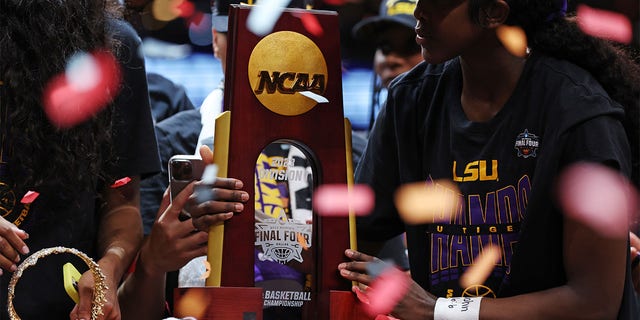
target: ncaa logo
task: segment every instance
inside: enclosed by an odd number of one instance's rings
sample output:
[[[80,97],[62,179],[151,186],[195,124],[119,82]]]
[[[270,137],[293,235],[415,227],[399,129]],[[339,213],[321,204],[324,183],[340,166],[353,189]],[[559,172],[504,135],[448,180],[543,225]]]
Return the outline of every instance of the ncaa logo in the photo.
[[[327,66],[322,52],[314,42],[302,34],[290,31],[279,31],[271,34],[262,39],[254,48],[248,61],[248,80],[253,93],[263,106],[275,113],[287,116],[293,116],[303,114],[316,106],[317,102],[305,96],[301,92],[309,91],[319,95],[324,95],[327,81]]]

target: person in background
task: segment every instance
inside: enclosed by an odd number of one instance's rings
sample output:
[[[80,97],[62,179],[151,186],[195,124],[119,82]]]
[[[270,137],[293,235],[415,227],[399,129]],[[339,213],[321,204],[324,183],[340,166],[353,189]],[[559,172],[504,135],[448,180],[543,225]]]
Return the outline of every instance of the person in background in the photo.
[[[399,75],[408,71],[423,60],[420,47],[415,41],[415,35],[414,28],[417,23],[413,13],[417,0],[383,0],[380,5],[379,15],[366,18],[354,25],[353,30],[354,38],[363,43],[372,43],[376,46],[373,61],[374,76],[369,131],[373,125],[376,115],[384,101],[387,89],[391,81]]]
[[[369,184],[375,190],[376,206],[372,215],[358,219],[358,236],[370,241],[382,241],[406,231],[412,279],[408,292],[390,314],[401,319],[448,319],[460,317],[467,319],[635,319],[639,317],[630,275],[629,238],[610,238],[565,214],[558,204],[554,192],[555,181],[565,168],[579,162],[600,163],[637,181],[638,174],[640,67],[622,50],[613,43],[584,34],[573,17],[566,15],[566,2],[562,0],[470,0],[440,1],[418,0],[414,14],[418,22],[415,29],[425,62],[391,82],[386,103],[377,118],[362,159],[356,171],[356,182]],[[418,182],[448,188],[440,180],[457,183],[460,205],[450,219],[416,224],[405,224],[395,206],[393,195],[402,184]],[[502,255],[487,279],[477,286],[460,287],[460,277],[489,243],[498,246]],[[345,279],[369,285],[373,279],[366,270],[373,256],[347,249],[346,256],[354,261],[338,265],[339,272]],[[506,26],[523,28],[529,48],[518,54],[507,50],[495,31]]]
[[[95,260],[106,277],[107,287],[102,319],[121,319],[116,291],[122,277],[137,253],[142,237],[142,228],[139,210],[139,179],[157,171],[159,165],[156,141],[154,135],[143,59],[137,55],[140,40],[130,26],[120,18],[120,9],[114,1],[3,1],[0,5],[0,57],[0,108],[2,115],[2,160],[0,164],[0,184],[3,188],[2,217],[0,221],[0,242],[4,243],[0,252],[1,284],[0,305],[7,306],[7,290],[10,278],[17,265],[31,254],[42,249],[59,246],[77,249]],[[73,255],[53,255],[42,259],[23,274],[15,288],[14,307],[21,319],[90,319],[94,291],[93,274]],[[73,54],[105,50],[114,55],[119,63],[121,78],[116,98],[103,110],[84,122],[68,128],[61,128],[49,122],[43,110],[44,89],[54,76],[63,73]],[[82,274],[77,282],[78,304],[65,292],[63,265],[69,261]],[[30,190],[39,193],[33,202],[21,203],[20,199]],[[7,307],[0,310],[0,318],[8,320]],[[125,181],[123,185],[115,185],[116,180]]]

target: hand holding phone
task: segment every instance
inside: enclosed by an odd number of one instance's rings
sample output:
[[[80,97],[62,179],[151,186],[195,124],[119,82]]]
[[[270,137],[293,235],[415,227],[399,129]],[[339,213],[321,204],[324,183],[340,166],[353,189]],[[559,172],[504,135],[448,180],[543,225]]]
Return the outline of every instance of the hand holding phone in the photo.
[[[172,204],[174,198],[192,181],[201,179],[205,166],[204,162],[200,157],[193,155],[175,155],[170,158],[168,166],[170,197]],[[181,220],[188,219],[189,215],[183,211],[180,218]]]

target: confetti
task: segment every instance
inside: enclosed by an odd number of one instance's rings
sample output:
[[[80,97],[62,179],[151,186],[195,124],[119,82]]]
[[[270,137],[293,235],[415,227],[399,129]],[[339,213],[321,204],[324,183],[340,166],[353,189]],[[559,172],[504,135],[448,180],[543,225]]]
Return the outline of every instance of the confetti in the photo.
[[[43,99],[45,112],[51,123],[60,128],[69,128],[87,120],[108,105],[117,92],[120,79],[119,66],[112,54],[106,51],[97,51],[89,55],[80,53],[72,58],[65,73],[55,76],[45,88]]]
[[[365,311],[372,316],[390,313],[397,304],[405,295],[408,292],[410,284],[410,278],[405,272],[395,267],[390,267],[385,270],[377,277],[375,278],[366,292],[370,304],[365,304]]]
[[[199,278],[201,279],[205,279],[209,278],[211,270],[211,266],[209,262],[205,259],[202,260],[205,266],[205,271],[201,277]]]
[[[370,303],[370,302],[366,294],[357,286],[353,286],[352,289],[352,290],[356,295],[357,299],[362,303],[366,305]]]
[[[208,306],[210,302],[205,292],[205,291],[195,289],[197,290],[187,290],[183,295],[179,302],[174,304],[174,313],[178,315],[188,315],[197,319],[201,319],[205,314]]]
[[[590,35],[619,42],[619,43],[628,44],[632,41],[633,36],[632,25],[630,20],[625,15],[615,12],[592,8],[586,5],[579,5],[577,8],[577,18],[578,24],[582,31]]]
[[[307,242],[302,234],[297,232],[296,234],[298,243],[300,244],[303,249],[304,250],[308,250]]]
[[[28,191],[23,197],[20,202],[24,204],[29,204],[33,202],[39,195],[39,193],[35,191]]]
[[[301,14],[296,14],[297,17],[300,18],[303,25],[308,32],[317,37],[321,37],[324,33],[324,31],[319,22],[316,16],[306,11]]]
[[[422,182],[411,183],[400,186],[395,195],[394,202],[402,219],[409,224],[415,224],[430,223],[436,221],[449,221],[451,216],[456,209],[459,203],[459,191],[457,187],[453,182],[446,180],[439,180],[432,183]]]
[[[501,258],[501,253],[500,249],[492,245],[483,248],[481,253],[475,258],[473,263],[460,278],[459,282],[462,288],[467,288],[474,285],[479,285],[483,284],[497,263]]]
[[[175,6],[177,14],[179,17],[188,18],[192,16],[193,16],[196,11],[195,9],[195,5],[190,1],[184,0],[185,1],[181,1]]]
[[[198,12],[190,19],[188,31],[189,38],[191,43],[201,46],[206,46],[211,45],[212,41],[212,32],[211,15]]]
[[[131,178],[129,177],[126,177],[119,179],[114,182],[110,187],[113,188],[118,188],[127,184],[131,181]]]
[[[306,97],[307,97],[317,102],[318,103],[326,103],[330,102],[326,98],[322,96],[317,94],[310,91],[301,91],[299,93]]]
[[[603,236],[611,238],[620,238],[628,236],[629,226],[634,214],[638,211],[638,192],[627,179],[617,172],[603,165],[592,163],[579,163],[569,167],[561,174],[557,187],[558,197],[566,215],[585,224],[598,232]]]
[[[328,216],[348,216],[351,211],[356,215],[360,216],[369,214],[374,206],[374,193],[368,185],[361,184],[355,185],[350,189],[347,185],[339,184],[325,184],[318,187],[313,196],[313,204],[319,215]]]
[[[170,21],[175,19],[179,17],[183,13],[181,9],[182,5],[185,0],[154,0],[152,4],[151,11],[155,19],[159,21]]]
[[[260,36],[264,36],[270,33],[283,11],[285,7],[289,4],[290,0],[262,0],[252,7],[247,20],[247,29],[256,35]]]
[[[527,38],[525,33],[523,29],[517,26],[513,26],[501,25],[496,31],[497,36],[507,51],[513,55],[519,57],[525,57],[527,54]]]

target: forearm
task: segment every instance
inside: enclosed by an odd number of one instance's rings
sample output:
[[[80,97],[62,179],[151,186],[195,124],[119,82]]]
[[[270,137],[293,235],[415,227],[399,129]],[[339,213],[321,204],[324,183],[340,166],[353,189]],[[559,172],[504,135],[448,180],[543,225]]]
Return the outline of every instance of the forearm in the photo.
[[[127,277],[118,290],[118,298],[123,319],[155,320],[164,318],[165,304],[166,299],[165,294],[165,283],[166,273],[150,270],[144,263],[142,256],[140,256],[136,264],[135,271]]]
[[[132,180],[128,185],[118,188],[120,190],[110,190],[106,192],[107,200],[101,211],[100,223],[97,242],[99,258],[98,263],[105,269],[105,273],[112,276],[115,283],[117,284],[132,263],[140,247],[143,235],[141,218],[139,211],[139,178],[132,178]]]

